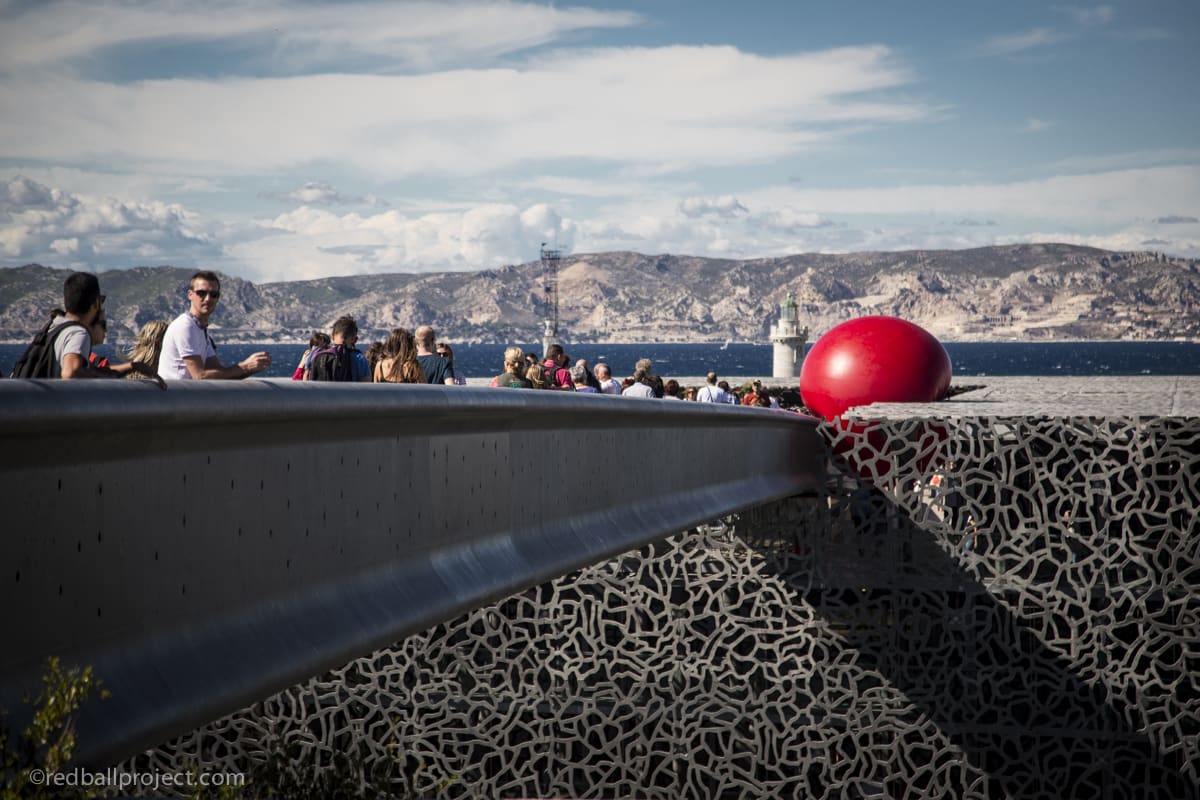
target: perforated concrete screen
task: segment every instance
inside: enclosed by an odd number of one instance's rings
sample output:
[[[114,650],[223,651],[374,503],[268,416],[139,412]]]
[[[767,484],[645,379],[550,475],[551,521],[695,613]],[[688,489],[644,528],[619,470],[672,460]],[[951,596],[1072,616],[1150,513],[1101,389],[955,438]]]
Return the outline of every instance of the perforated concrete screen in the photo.
[[[242,769],[276,751],[305,764],[330,765],[343,758],[397,793],[453,797],[1090,797],[1197,797],[1200,778],[1200,420],[1196,419],[965,418],[880,422],[850,465],[834,459],[827,493],[763,507],[553,581],[415,636],[195,732],[137,760],[138,768]]]

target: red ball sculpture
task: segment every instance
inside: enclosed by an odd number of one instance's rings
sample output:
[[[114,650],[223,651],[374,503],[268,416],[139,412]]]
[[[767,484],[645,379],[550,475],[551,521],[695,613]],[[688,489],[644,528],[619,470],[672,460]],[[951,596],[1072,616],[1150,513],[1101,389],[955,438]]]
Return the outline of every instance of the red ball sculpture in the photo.
[[[943,398],[948,390],[952,375],[952,367],[948,354],[936,338],[919,326],[898,318],[881,316],[869,316],[848,321],[835,327],[819,338],[804,359],[800,377],[800,391],[805,406],[830,420],[840,416],[847,408],[878,402],[930,402]]]

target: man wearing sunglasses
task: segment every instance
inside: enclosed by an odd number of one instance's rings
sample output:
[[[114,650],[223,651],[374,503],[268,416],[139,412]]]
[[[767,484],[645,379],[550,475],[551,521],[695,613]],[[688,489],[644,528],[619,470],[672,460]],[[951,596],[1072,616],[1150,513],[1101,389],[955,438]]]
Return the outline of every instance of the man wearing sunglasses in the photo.
[[[189,310],[178,317],[168,326],[163,342],[158,373],[163,379],[201,380],[222,379],[241,379],[265,370],[270,366],[270,356],[265,352],[258,352],[231,366],[222,366],[216,355],[216,346],[207,331],[209,319],[216,308],[220,295],[220,285],[218,275],[208,271],[194,273],[189,283]]]

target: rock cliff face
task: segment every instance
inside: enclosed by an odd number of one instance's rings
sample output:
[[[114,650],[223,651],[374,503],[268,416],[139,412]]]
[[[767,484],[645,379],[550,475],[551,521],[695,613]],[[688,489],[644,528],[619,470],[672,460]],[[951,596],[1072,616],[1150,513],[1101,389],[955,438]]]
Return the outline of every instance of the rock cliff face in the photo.
[[[1151,253],[1119,253],[1069,245],[1042,244],[945,251],[803,255],[742,261],[619,252],[564,257],[559,272],[559,331],[566,341],[648,342],[765,341],[779,305],[792,292],[814,337],[845,320],[869,314],[896,315],[921,325],[945,341],[1083,339],[1200,339],[1200,263]],[[221,305],[213,321],[225,341],[306,341],[313,329],[326,329],[342,313],[356,316],[366,338],[380,338],[390,327],[432,323],[447,340],[466,342],[539,342],[547,307],[540,263],[531,263],[475,272],[375,275],[256,285],[234,277],[223,278]],[[101,274],[111,328],[121,342],[128,342],[141,323],[154,318],[171,319],[186,307],[187,269],[140,267]],[[0,340],[25,343],[59,301],[66,271],[29,265],[0,271]]]

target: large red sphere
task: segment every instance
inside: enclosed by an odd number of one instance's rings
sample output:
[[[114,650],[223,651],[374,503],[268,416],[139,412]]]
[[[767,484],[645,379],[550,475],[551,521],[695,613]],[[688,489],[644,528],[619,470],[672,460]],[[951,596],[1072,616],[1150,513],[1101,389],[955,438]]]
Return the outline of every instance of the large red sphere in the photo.
[[[944,397],[950,385],[953,370],[949,357],[939,341],[921,327],[901,319],[881,316],[869,316],[848,321],[835,327],[819,338],[804,359],[800,377],[800,388],[803,401],[808,408],[830,420],[841,415],[847,408],[878,402],[930,402]]]

